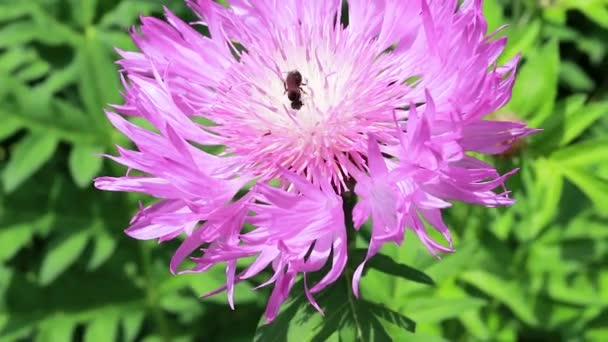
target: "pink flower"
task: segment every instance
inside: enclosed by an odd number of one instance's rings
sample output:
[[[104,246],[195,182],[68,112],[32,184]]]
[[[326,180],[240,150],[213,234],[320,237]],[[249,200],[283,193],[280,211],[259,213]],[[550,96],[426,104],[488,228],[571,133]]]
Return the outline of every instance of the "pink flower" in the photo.
[[[136,151],[118,147],[118,156],[107,156],[130,169],[126,176],[97,178],[95,185],[102,190],[140,192],[159,198],[157,203],[140,210],[126,231],[132,238],[165,240],[185,236],[170,263],[173,273],[190,254],[196,266],[183,272],[202,272],[219,263],[226,264],[226,289],[231,307],[235,284],[270,268],[274,274],[262,286],[274,284],[265,317],[272,321],[300,274],[304,274],[306,298],[321,312],[313,297],[341,276],[347,263],[347,242],[364,223],[372,220],[372,233],[367,256],[352,278],[355,294],[364,265],[386,242],[402,243],[405,230],[411,229],[433,255],[453,251],[451,238],[441,214],[453,199],[489,207],[514,203],[503,186],[507,175],[499,175],[494,167],[466,154],[470,151],[489,154],[501,153],[518,139],[535,131],[520,123],[490,121],[483,118],[505,104],[510,98],[517,58],[500,67],[495,63],[507,41],[488,37],[479,1],[456,1],[349,0],[347,26],[342,23],[342,1],[301,1],[233,0],[229,9],[210,0],[186,1],[211,33],[206,37],[167,10],[166,21],[144,16],[141,29],[131,34],[141,52],[120,51],[125,102],[106,114],[114,126],[134,142]],[[320,270],[327,262],[332,266],[319,282],[309,287],[306,275]],[[432,241],[424,227],[425,220],[444,236],[445,242]],[[343,203],[341,195],[354,192],[359,197],[354,209]],[[236,260],[251,257],[256,260],[237,275]],[[142,118],[152,126],[151,130],[130,123],[124,116]],[[200,147],[224,145],[218,156],[206,152]]]

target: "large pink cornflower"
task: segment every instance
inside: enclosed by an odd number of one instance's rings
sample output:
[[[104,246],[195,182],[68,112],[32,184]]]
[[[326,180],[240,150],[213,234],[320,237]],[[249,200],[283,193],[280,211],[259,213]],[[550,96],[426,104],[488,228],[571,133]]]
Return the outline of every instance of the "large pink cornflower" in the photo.
[[[195,264],[190,272],[202,272],[219,263],[226,265],[226,290],[232,307],[234,285],[270,268],[274,273],[264,285],[274,285],[265,316],[272,321],[300,274],[304,275],[306,297],[320,310],[313,297],[343,274],[348,255],[348,242],[365,221],[371,220],[371,240],[366,258],[352,278],[355,294],[364,264],[387,242],[401,243],[406,230],[412,230],[432,254],[452,252],[452,240],[440,212],[455,200],[491,207],[513,203],[503,185],[507,175],[499,175],[494,167],[466,153],[494,154],[506,150],[516,139],[533,132],[520,123],[490,121],[483,118],[509,101],[517,58],[501,66],[495,65],[506,39],[487,36],[480,0],[466,0],[458,6],[458,0],[348,0],[346,26],[341,0],[311,1],[232,0],[229,9],[209,0],[187,1],[210,34],[205,36],[166,9],[166,21],[143,16],[141,30],[131,34],[141,52],[120,51],[126,102],[107,114],[112,124],[135,143],[137,151],[118,147],[119,156],[108,156],[131,171],[123,177],[99,177],[94,184],[102,190],[140,192],[159,198],[157,203],[141,209],[125,232],[134,238],[168,240],[179,236],[185,238],[170,262],[173,273],[189,255]],[[308,284],[306,274],[320,270],[329,261],[329,272],[316,283]],[[430,223],[446,239],[442,243],[432,240],[422,222]],[[134,125],[125,118],[135,116],[145,119],[154,129]],[[226,146],[219,155],[207,154],[201,146]],[[252,258],[251,265],[237,273],[238,258]],[[343,203],[344,194],[357,194],[358,201],[354,206]]]

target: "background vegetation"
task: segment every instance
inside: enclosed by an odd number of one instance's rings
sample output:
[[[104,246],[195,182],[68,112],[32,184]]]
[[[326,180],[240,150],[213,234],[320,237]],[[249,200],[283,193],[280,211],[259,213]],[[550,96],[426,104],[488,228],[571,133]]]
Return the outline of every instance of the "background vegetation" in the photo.
[[[180,0],[42,0],[24,1],[0,0],[0,341],[135,341],[264,340],[353,339],[358,334],[366,340],[470,341],[608,341],[608,59],[608,0],[487,0],[483,3],[491,31],[508,22],[505,32],[510,38],[504,60],[521,50],[523,58],[512,102],[496,116],[507,119],[518,118],[545,130],[493,161],[503,170],[522,168],[509,184],[518,202],[514,207],[496,210],[459,205],[448,211],[449,222],[456,239],[457,253],[436,261],[411,234],[402,248],[386,248],[375,261],[362,283],[363,300],[354,301],[342,281],[319,299],[328,309],[326,319],[299,305],[302,297],[296,297],[274,325],[257,328],[269,291],[250,291],[251,283],[237,287],[237,311],[230,311],[222,294],[202,301],[197,296],[223,283],[224,275],[221,269],[198,275],[170,276],[167,263],[176,244],[133,241],[122,233],[137,205],[138,196],[97,191],[90,186],[92,177],[102,174],[119,174],[125,171],[91,154],[114,151],[114,144],[129,144],[109,126],[101,110],[109,103],[120,103],[120,85],[112,47],[133,48],[126,32],[142,14],[161,15],[161,2],[186,19],[194,19]]]

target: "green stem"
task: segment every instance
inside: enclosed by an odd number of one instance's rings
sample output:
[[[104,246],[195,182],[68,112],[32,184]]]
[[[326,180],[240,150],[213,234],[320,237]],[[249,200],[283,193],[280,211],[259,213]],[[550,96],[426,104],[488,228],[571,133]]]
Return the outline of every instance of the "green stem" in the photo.
[[[343,206],[344,217],[345,221],[345,225],[347,233],[347,241],[349,249],[354,248],[356,243],[356,237],[354,228],[352,212],[357,201],[357,198],[351,186],[350,186],[348,191],[347,191],[342,194]]]
[[[349,191],[344,192],[342,195],[344,216],[347,235],[347,243],[349,252],[356,248],[356,236],[353,221],[353,210],[357,200],[357,198],[353,190],[353,186],[349,186]],[[355,298],[350,281],[353,275],[353,271],[349,265],[347,265],[344,271],[344,282],[346,286],[348,301],[353,317],[356,328],[356,340],[363,340],[363,334],[354,301]]]

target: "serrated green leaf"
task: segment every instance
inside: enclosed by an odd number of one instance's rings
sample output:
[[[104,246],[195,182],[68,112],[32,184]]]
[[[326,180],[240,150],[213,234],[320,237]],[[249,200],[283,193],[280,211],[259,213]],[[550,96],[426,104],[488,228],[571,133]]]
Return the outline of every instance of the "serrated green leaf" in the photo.
[[[538,324],[538,320],[532,308],[533,303],[532,299],[525,296],[520,284],[512,281],[501,279],[492,274],[480,270],[464,272],[459,278],[463,280],[501,302],[511,309],[515,315],[527,324],[534,325]]]
[[[31,133],[21,140],[13,150],[8,164],[2,173],[2,178],[6,192],[12,192],[24,181],[36,172],[53,154],[58,144],[58,140],[54,135],[39,133]]]
[[[97,342],[116,341],[119,320],[118,313],[110,313],[105,315],[101,315],[97,317],[87,326],[84,337],[84,342]]]
[[[82,231],[73,234],[64,239],[53,244],[43,261],[42,264],[39,277],[39,283],[43,285],[47,285],[52,282],[56,278],[71,265],[75,262],[82,253],[89,239],[89,233]]]
[[[103,152],[103,148],[98,146],[76,145],[71,149],[69,160],[69,166],[72,177],[78,186],[82,187],[86,187],[90,185],[93,178],[101,169],[103,162],[103,158],[93,154],[99,154]]]

